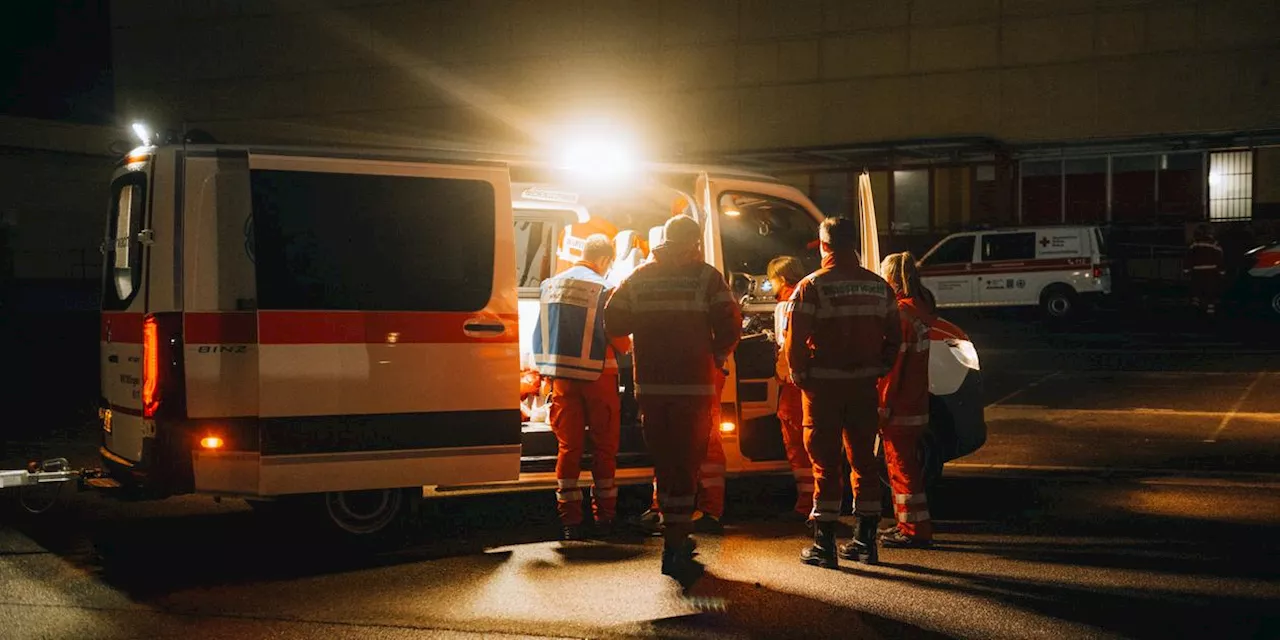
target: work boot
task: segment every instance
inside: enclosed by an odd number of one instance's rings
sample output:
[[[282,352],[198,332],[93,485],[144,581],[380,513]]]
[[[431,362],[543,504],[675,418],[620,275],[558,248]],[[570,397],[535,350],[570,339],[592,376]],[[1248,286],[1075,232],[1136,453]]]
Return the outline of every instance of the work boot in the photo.
[[[596,522],[591,537],[598,540],[608,540],[613,538],[616,534],[614,523],[611,521],[605,521],[603,522]]]
[[[564,525],[561,530],[561,540],[566,541],[579,541],[585,539],[581,525]]]
[[[678,547],[669,548],[664,546],[662,556],[661,573],[677,581],[683,589],[688,589],[705,572],[705,567],[694,559],[696,552],[696,543],[691,539],[687,539]]]
[[[892,529],[882,533],[880,540],[885,547],[900,548],[925,549],[931,547],[931,540],[909,536],[896,527]]]
[[[824,521],[815,523],[814,530],[814,540],[811,546],[802,550],[800,555],[802,560],[805,564],[831,569],[839,568],[836,553],[835,521]]]
[[[840,545],[839,552],[840,557],[848,560],[870,564],[878,564],[878,551],[876,539],[879,516],[857,516],[857,529],[854,540],[844,545]]]
[[[646,511],[642,514],[630,520],[630,523],[642,532],[648,535],[656,536],[661,534],[662,524],[662,516],[660,512],[651,509]]]
[[[694,528],[695,532],[713,535],[722,535],[725,531],[724,526],[717,517],[699,511],[694,514]]]

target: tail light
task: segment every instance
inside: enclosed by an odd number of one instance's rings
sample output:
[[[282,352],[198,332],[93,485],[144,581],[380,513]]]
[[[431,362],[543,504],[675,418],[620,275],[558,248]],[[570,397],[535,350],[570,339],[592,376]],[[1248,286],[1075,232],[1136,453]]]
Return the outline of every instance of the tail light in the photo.
[[[181,417],[185,415],[184,389],[185,385],[181,356],[181,323],[182,317],[180,313],[163,313],[146,316],[143,322],[142,387],[143,418],[153,419],[172,416]]]
[[[1109,275],[1109,266],[1105,265],[1094,265],[1092,269],[1092,277],[1096,279]]]

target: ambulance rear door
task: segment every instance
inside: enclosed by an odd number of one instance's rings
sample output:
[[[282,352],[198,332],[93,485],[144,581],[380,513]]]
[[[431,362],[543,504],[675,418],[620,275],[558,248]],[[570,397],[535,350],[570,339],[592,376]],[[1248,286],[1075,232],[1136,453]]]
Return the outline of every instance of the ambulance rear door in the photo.
[[[506,166],[447,161],[438,163],[250,154],[249,177],[258,315],[261,494],[267,495],[516,480],[519,474],[520,440],[518,319],[510,179]]]
[[[776,182],[740,177],[715,177],[702,174],[695,191],[707,216],[704,226],[708,262],[726,274],[736,298],[744,299],[743,310],[747,328],[732,361],[731,375],[722,398],[722,432],[730,467],[744,468],[754,462],[784,460],[785,454],[777,413],[778,384],[776,379],[777,347],[773,333],[776,302],[765,278],[768,261],[783,255],[799,258],[809,273],[820,264],[817,248],[817,228],[824,216],[800,190]],[[735,466],[733,450],[741,453]]]

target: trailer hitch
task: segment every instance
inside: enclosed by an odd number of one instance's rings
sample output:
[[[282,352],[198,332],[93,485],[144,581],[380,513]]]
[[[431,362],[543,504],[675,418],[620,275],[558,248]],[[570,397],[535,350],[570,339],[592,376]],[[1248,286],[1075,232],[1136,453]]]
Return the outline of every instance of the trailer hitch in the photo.
[[[49,460],[29,462],[26,469],[14,470],[0,470],[0,489],[16,488],[19,492],[19,502],[23,509],[34,514],[44,513],[55,505],[65,485],[70,482],[82,485],[103,475],[102,469],[71,469],[66,458],[54,458]]]

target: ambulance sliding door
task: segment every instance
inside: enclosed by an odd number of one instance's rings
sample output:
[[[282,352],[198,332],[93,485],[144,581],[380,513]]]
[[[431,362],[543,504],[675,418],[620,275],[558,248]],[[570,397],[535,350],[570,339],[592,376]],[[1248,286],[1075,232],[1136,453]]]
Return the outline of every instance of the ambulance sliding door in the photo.
[[[775,376],[777,349],[773,333],[776,302],[766,283],[766,266],[773,258],[786,255],[800,259],[807,273],[817,268],[819,261],[816,246],[817,226],[824,216],[806,196],[794,188],[777,183],[737,178],[709,178],[705,175],[699,180],[697,191],[707,216],[706,230],[709,261],[724,273],[729,280],[735,296],[743,299],[743,310],[748,327],[733,359],[731,375],[721,402],[727,416],[730,405],[735,409],[737,423],[733,431],[722,430],[726,451],[737,449],[743,458],[756,462],[786,459],[777,416],[778,386]]]
[[[518,323],[510,184],[506,168],[497,166],[251,155],[249,161],[258,302],[261,492],[265,495],[515,480],[520,472],[520,439]]]

